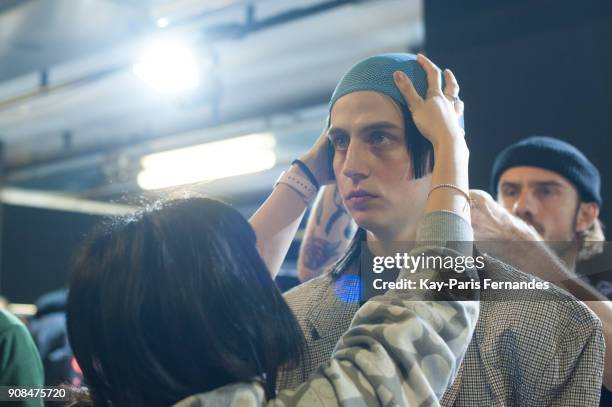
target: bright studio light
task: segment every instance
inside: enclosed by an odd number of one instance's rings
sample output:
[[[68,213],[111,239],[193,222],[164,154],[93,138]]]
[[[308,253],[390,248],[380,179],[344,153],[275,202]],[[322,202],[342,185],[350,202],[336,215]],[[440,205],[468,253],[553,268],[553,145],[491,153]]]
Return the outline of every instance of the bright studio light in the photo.
[[[198,67],[190,49],[184,45],[179,43],[168,41],[160,41],[143,50],[140,61],[133,66],[133,72],[141,79],[151,86],[152,88],[161,93],[174,93],[192,89],[199,85],[200,81]]]
[[[261,134],[256,134],[169,151],[150,155],[142,158],[141,163],[143,170],[138,176],[138,184],[142,189],[149,190],[181,185],[224,178],[267,170],[275,166],[276,161],[274,136],[268,132]]]
[[[169,20],[166,18],[159,18],[158,20],[157,18],[156,24],[158,28],[164,28],[168,26],[169,24]]]

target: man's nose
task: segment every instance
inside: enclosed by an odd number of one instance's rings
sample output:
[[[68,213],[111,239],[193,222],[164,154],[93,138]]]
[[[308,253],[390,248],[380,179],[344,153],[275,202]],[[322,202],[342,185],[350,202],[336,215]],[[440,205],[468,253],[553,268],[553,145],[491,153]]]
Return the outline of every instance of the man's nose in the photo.
[[[343,175],[351,179],[355,184],[371,175],[367,163],[366,153],[363,150],[363,146],[361,146],[357,143],[351,143],[346,152],[343,169]]]
[[[530,191],[526,190],[523,190],[518,197],[514,203],[512,207],[512,212],[513,214],[522,218],[532,218],[536,211],[536,205],[533,197]]]

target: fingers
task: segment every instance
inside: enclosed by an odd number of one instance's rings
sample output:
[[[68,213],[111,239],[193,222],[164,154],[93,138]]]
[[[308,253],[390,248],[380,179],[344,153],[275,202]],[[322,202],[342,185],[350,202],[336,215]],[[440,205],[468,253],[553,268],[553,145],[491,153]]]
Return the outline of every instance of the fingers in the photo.
[[[478,202],[494,201],[490,194],[485,191],[476,189],[472,189],[469,191],[470,197],[470,198]]]
[[[445,80],[445,85],[444,94],[453,104],[454,109],[457,116],[463,116],[464,110],[464,105],[463,101],[459,99],[459,94],[460,88],[458,83],[453,73],[450,69],[445,69],[443,73]]]
[[[458,98],[460,89],[457,81],[454,75],[450,69],[445,69],[444,72],[445,86],[444,93],[449,99],[453,100]]]
[[[493,215],[493,210],[495,206],[495,202],[493,199],[486,191],[473,189],[469,191],[470,198],[473,204],[473,212],[480,213],[484,216],[491,218]]]
[[[448,69],[444,70],[445,84],[445,88],[443,93],[440,86],[442,82],[440,69],[430,60],[422,54],[417,54],[417,61],[426,73],[428,88],[426,98],[437,97],[445,97],[452,105],[456,115],[459,117],[463,116],[464,106],[462,101],[458,99],[459,91],[459,85],[453,73]],[[394,79],[397,87],[406,101],[411,112],[413,112],[421,104],[425,102],[416,91],[413,84],[403,71],[396,71],[394,74]]]
[[[403,97],[406,101],[408,105],[410,111],[412,111],[423,101],[419,94],[418,94],[411,81],[404,72],[400,71],[396,71],[394,74],[394,80]]]
[[[441,73],[439,68],[435,64],[422,54],[417,54],[417,61],[422,67],[426,73],[428,85],[428,96],[434,94],[441,94]]]
[[[459,99],[460,100],[455,101],[453,106],[456,114],[460,117],[463,116],[464,112],[464,105],[463,101]]]

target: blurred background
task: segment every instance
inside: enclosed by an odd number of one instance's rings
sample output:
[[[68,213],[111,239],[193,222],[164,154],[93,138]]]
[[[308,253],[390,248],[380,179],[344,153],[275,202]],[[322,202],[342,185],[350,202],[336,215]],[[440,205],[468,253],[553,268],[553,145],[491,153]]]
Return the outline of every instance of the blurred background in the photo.
[[[277,177],[293,159],[308,149],[324,127],[329,96],[344,71],[364,57],[386,52],[424,52],[441,67],[452,67],[461,85],[461,96],[466,105],[466,132],[471,151],[471,186],[488,190],[488,176],[494,156],[507,144],[533,134],[552,135],[575,144],[598,166],[602,174],[604,202],[601,219],[608,225],[612,222],[608,204],[612,199],[608,181],[612,172],[612,53],[612,1],[503,1],[397,0],[328,1],[312,0],[4,0],[0,2],[0,196],[1,200],[0,293],[15,303],[31,303],[42,294],[65,286],[73,253],[89,229],[104,216],[125,213],[159,197],[191,191],[224,199],[249,217],[267,195]],[[286,278],[294,275],[299,235],[281,272]]]

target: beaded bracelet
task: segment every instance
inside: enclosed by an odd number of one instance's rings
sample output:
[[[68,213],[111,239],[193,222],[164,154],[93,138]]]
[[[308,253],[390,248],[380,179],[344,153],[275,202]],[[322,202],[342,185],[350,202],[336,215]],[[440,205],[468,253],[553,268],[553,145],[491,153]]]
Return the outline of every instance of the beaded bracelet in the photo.
[[[471,209],[472,208],[474,207],[474,202],[471,198],[468,192],[465,191],[461,188],[453,184],[445,183],[447,184],[439,184],[432,187],[429,192],[427,198],[428,199],[433,191],[440,188],[450,188],[459,191],[466,199],[467,200],[466,205],[469,204]]]

